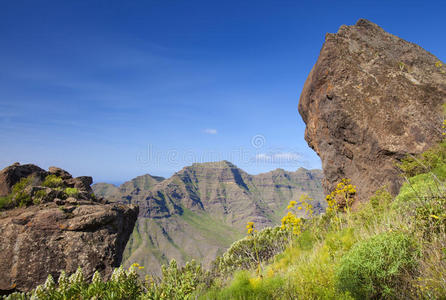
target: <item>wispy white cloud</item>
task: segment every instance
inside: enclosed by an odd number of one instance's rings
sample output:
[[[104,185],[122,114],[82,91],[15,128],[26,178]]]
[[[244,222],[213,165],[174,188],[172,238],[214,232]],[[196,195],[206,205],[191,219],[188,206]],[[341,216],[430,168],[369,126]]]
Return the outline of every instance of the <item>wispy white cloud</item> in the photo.
[[[214,135],[218,133],[217,129],[213,129],[207,128],[208,129],[204,129],[203,132],[207,134],[210,134]]]
[[[296,152],[276,152],[274,153],[260,153],[256,154],[255,158],[257,162],[274,163],[288,163],[299,162],[303,159],[302,155]]]

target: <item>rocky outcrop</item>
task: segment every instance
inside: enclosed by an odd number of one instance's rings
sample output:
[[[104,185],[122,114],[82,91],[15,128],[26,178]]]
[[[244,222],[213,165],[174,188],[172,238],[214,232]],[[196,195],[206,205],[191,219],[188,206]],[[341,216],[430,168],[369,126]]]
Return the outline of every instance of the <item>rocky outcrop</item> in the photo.
[[[31,164],[21,165],[18,163],[14,163],[14,164],[4,169],[0,173],[0,196],[6,196],[12,192],[12,188],[16,183],[20,181],[20,179],[26,177],[33,176],[37,178],[41,181],[44,179],[47,174],[47,172],[39,167]]]
[[[14,164],[0,172],[2,191],[13,191],[13,186],[23,178],[30,178],[18,193],[15,187],[13,193],[7,197],[14,203],[16,193],[30,201],[22,202],[22,207],[9,206],[0,213],[0,292],[27,291],[44,282],[50,273],[56,279],[63,269],[69,274],[75,272],[78,267],[82,267],[84,273],[91,277],[97,269],[107,278],[114,268],[120,265],[125,247],[137,219],[138,207],[133,205],[109,204],[103,199],[97,199],[91,192],[91,177],[80,177],[74,178],[67,172],[53,166],[48,172],[36,166]],[[56,175],[58,179],[48,184],[47,175]]]
[[[386,32],[377,25],[361,18],[355,26],[341,26],[337,34],[327,34],[318,59],[306,80],[299,102],[299,111],[306,125],[305,139],[321,158],[325,179],[323,184],[327,194],[342,177],[350,178],[357,187],[359,200],[365,201],[378,188],[386,184],[393,194],[398,193],[402,180],[394,164],[407,155],[422,152],[441,139],[441,128],[443,117],[442,105],[446,100],[446,67],[437,58],[420,47]]]

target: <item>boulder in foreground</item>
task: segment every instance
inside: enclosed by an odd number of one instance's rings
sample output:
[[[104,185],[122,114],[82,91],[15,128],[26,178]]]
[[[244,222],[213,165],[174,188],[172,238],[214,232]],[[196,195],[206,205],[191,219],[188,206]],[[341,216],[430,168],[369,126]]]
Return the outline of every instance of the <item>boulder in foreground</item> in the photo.
[[[357,189],[359,199],[364,201],[377,189],[386,184],[393,196],[397,194],[403,180],[399,174],[395,164],[407,155],[421,153],[439,141],[442,137],[443,105],[446,101],[446,66],[433,55],[416,45],[386,32],[379,26],[362,18],[353,26],[341,26],[337,34],[327,34],[318,59],[307,79],[299,101],[299,111],[306,125],[305,139],[321,158],[324,174],[324,187],[327,195],[342,178],[350,178]]]
[[[109,204],[105,199],[97,199],[92,192],[90,186],[92,182],[91,177],[80,177],[74,178],[66,171],[53,167],[46,171],[34,165],[25,165],[15,164],[0,171],[0,184],[2,195],[3,208],[0,212],[0,275],[0,292],[6,294],[15,291],[28,291],[43,283],[50,273],[56,279],[63,269],[69,274],[74,272],[81,266],[85,275],[90,276],[98,269],[105,277],[110,276],[114,268],[120,265],[125,247],[137,219],[138,207],[133,205]]]

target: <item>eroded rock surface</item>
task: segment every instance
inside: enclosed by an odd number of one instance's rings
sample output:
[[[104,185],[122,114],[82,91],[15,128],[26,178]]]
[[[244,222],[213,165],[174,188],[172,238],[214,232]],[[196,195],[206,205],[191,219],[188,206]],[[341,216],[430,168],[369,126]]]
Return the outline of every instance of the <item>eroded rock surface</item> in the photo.
[[[422,152],[441,139],[443,115],[442,105],[446,100],[446,66],[436,57],[415,44],[406,41],[386,32],[379,26],[369,21],[361,19],[353,26],[341,26],[337,34],[328,34],[317,61],[306,80],[299,102],[299,111],[306,125],[305,139],[321,158],[325,179],[323,184],[327,194],[342,177],[351,178],[353,184],[357,186],[359,199],[364,201],[379,187],[386,185],[393,194],[398,193],[402,180],[394,164],[406,156]]]
[[[29,195],[31,200],[26,207],[15,207],[0,211],[0,293],[7,293],[15,290],[27,291],[43,283],[50,273],[56,279],[59,275],[61,270],[65,270],[68,274],[75,272],[78,267],[82,267],[84,273],[91,277],[96,270],[101,272],[103,276],[108,277],[114,268],[120,266],[122,255],[137,218],[138,212],[138,207],[133,205],[109,204],[103,199],[98,199],[90,192],[91,177],[82,177],[74,178],[67,172],[61,169],[52,167],[48,172],[34,165],[23,165],[15,164],[0,171],[2,191],[12,191],[12,186],[25,177],[31,176],[30,184],[24,188],[24,192]],[[52,174],[64,178],[58,187],[41,186],[47,176]],[[66,188],[76,189],[77,193],[66,193]]]

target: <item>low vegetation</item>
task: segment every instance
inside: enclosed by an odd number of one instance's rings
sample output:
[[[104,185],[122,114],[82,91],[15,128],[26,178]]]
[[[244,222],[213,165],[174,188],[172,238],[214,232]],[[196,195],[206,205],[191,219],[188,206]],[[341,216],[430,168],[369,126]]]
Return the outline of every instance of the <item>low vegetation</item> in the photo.
[[[110,280],[102,281],[97,273],[88,284],[79,271],[68,279],[62,274],[57,285],[50,276],[46,283],[31,293],[10,295],[7,299],[28,299],[33,295],[38,299],[446,299],[446,142],[437,146],[417,157],[410,156],[400,164],[402,176],[407,180],[396,199],[388,193],[385,187],[379,189],[369,201],[353,211],[349,208],[355,200],[356,189],[348,179],[343,179],[332,193],[327,196],[328,208],[325,214],[312,217],[308,199],[302,198],[300,202],[289,203],[289,212],[282,220],[282,225],[256,232],[254,222],[247,225],[248,236],[234,243],[221,257],[216,258],[211,271],[207,272],[194,262],[178,268],[175,261],[164,267],[162,278],[139,278],[135,271],[141,266],[133,265],[129,270],[117,269]]]
[[[69,197],[75,197],[79,194],[79,190],[76,188],[71,188],[69,187],[64,189],[64,193]]]
[[[52,201],[56,197],[63,199],[67,199],[68,197],[72,197],[76,198],[80,195],[80,191],[76,188],[72,187],[67,187],[62,178],[52,174],[45,177],[44,181],[31,175],[23,178],[13,186],[10,194],[6,196],[0,197],[0,210],[10,209],[18,207],[25,207],[34,204],[36,205],[46,201]],[[90,194],[90,198],[96,200],[94,194]]]
[[[42,186],[52,188],[58,189],[56,188],[62,189],[64,186],[62,178],[61,178],[56,175],[53,174],[46,176],[45,180],[43,181]]]
[[[4,197],[0,197],[0,209],[7,209],[17,207],[23,207],[32,204],[32,199],[30,193],[27,189],[30,186],[35,182],[35,177],[27,177],[23,178],[13,186],[11,194]]]

